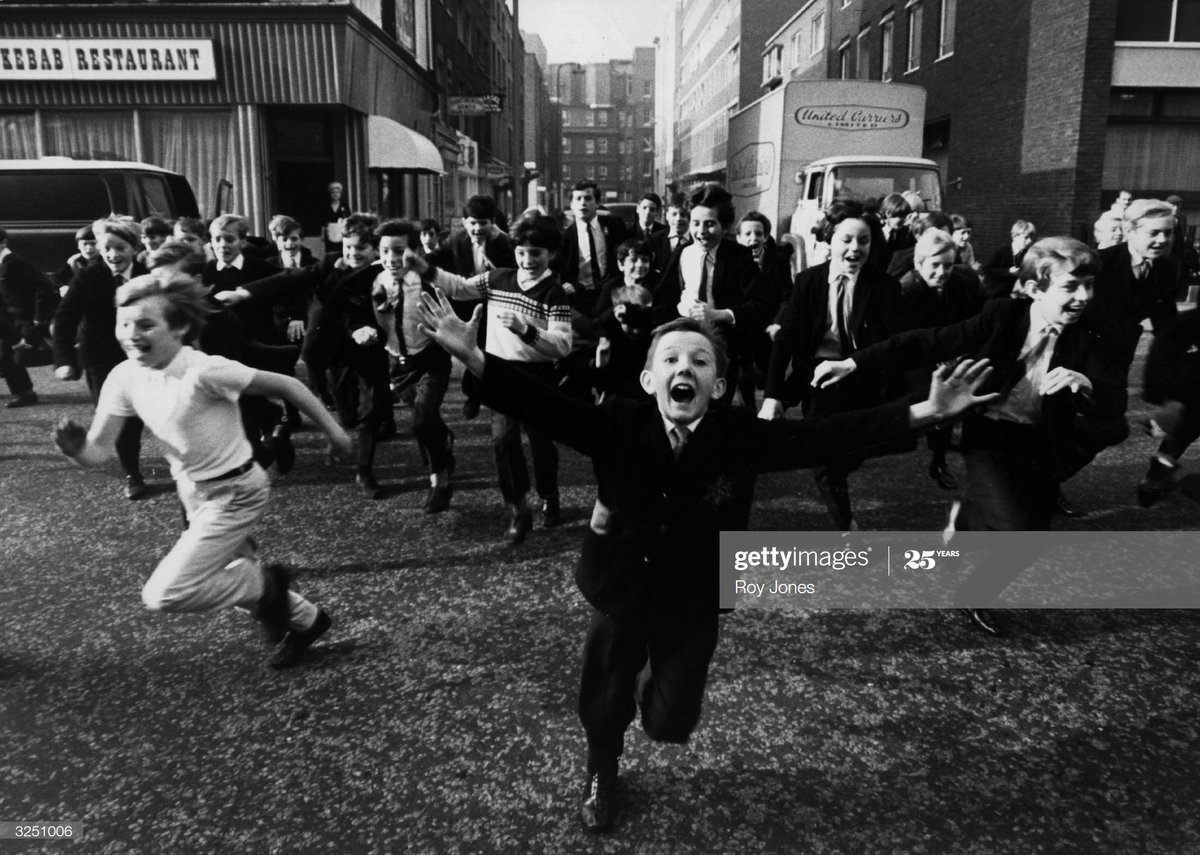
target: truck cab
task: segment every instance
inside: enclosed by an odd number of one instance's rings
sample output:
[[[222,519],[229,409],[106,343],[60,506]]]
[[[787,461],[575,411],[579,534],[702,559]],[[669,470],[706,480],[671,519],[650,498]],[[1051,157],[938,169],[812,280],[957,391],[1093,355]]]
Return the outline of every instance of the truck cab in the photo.
[[[791,222],[791,231],[797,250],[794,267],[798,270],[823,262],[826,250],[817,244],[812,230],[820,221],[823,210],[835,201],[850,200],[866,203],[879,201],[889,194],[910,191],[919,194],[927,210],[937,211],[942,209],[942,189],[939,169],[936,163],[925,158],[859,155],[826,157],[814,161],[794,175],[801,190]]]

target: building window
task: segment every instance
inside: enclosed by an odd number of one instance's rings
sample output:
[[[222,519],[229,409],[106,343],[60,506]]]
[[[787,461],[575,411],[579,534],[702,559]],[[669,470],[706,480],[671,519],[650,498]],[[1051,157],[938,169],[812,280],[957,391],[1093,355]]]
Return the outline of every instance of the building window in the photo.
[[[609,175],[609,171],[607,166],[603,165],[598,167],[597,173],[597,177],[602,180],[608,179]]]
[[[566,136],[562,137],[562,152],[565,154],[571,154],[571,138]]]
[[[604,155],[608,154],[608,138],[601,138],[597,140],[597,153]]]
[[[812,20],[810,28],[811,35],[810,56],[817,54],[824,47],[825,39],[825,17],[824,13],[820,13]]]
[[[571,126],[571,118],[570,111],[564,108],[562,111],[562,124],[565,128]]]
[[[782,45],[773,45],[763,54],[763,75],[762,82],[766,86],[781,75],[781,65]]]
[[[921,42],[922,6],[918,3],[913,3],[908,6],[906,13],[907,32],[906,55],[906,72],[910,72],[919,68],[921,60]]]
[[[1149,41],[1194,42],[1200,41],[1200,7],[1195,0],[1118,0],[1116,28],[1116,41]]]
[[[939,58],[949,57],[954,51],[954,39],[956,16],[956,8],[957,0],[942,0],[939,21]]]
[[[649,98],[653,97],[654,81],[650,80],[643,81],[643,97]]]
[[[881,41],[880,50],[880,70],[881,80],[886,81],[892,80],[893,74],[894,19],[889,17],[882,20],[880,26]]]
[[[859,79],[870,79],[869,46],[869,28],[864,28],[858,35],[856,41],[856,77]]]
[[[609,122],[609,115],[607,110],[597,111],[597,126],[607,126]]]
[[[590,155],[595,154],[595,140],[589,137],[585,139],[585,154]]]
[[[585,115],[585,125],[588,127],[594,127],[596,124],[596,116],[594,111],[588,110]]]
[[[839,45],[838,52],[838,74],[839,78],[845,80],[850,78],[850,40],[846,39]]]
[[[798,31],[792,35],[790,40],[789,61],[790,66],[794,67],[799,65],[805,57],[803,50],[803,31]]]

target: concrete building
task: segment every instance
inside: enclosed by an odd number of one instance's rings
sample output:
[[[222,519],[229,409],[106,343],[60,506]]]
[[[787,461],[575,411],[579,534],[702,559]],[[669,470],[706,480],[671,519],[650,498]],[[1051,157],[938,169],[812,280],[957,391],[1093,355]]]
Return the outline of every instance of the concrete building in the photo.
[[[593,64],[564,63],[551,66],[548,81],[553,98],[557,99],[562,122],[561,143],[561,180],[564,193],[577,181],[587,178],[597,181],[604,202],[634,201],[654,186],[655,62],[654,48],[636,48],[634,58]],[[569,201],[564,194],[559,204],[565,208]]]
[[[729,115],[761,96],[761,49],[770,35],[795,11],[792,5],[767,0],[676,0],[670,39],[678,70],[673,102],[674,139],[674,185],[685,187],[708,180],[724,181]]]

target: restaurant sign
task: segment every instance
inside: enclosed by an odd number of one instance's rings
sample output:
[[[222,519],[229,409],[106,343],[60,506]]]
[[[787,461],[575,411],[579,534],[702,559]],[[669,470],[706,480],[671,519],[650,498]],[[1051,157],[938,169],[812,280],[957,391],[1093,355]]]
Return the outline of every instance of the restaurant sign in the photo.
[[[212,39],[30,39],[0,39],[0,80],[60,80],[83,81],[115,80],[180,81],[217,80]]]

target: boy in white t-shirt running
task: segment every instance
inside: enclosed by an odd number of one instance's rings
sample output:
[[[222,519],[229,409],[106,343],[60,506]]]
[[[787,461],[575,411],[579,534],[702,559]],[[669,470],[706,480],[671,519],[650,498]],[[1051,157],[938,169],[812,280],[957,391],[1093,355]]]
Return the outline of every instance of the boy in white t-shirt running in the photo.
[[[167,447],[167,457],[187,519],[187,529],[159,564],[142,590],[143,601],[153,611],[198,612],[239,606],[263,622],[268,641],[281,645],[270,664],[276,669],[297,665],[310,645],[330,628],[329,614],[288,588],[289,574],[280,564],[262,565],[250,532],[265,509],[270,491],[267,475],[255,462],[242,426],[238,400],[242,394],[282,397],[291,402],[327,434],[336,452],[348,457],[353,452],[351,440],[300,381],[196,350],[184,343],[196,335],[207,312],[201,282],[185,274],[165,269],[161,273],[136,277],[117,290],[116,337],[129,358],[114,368],[104,383],[90,431],[66,417],[56,426],[55,441],[62,452],[85,467],[101,466],[112,456],[115,440],[126,418],[139,417]]]

